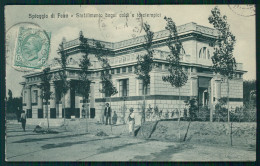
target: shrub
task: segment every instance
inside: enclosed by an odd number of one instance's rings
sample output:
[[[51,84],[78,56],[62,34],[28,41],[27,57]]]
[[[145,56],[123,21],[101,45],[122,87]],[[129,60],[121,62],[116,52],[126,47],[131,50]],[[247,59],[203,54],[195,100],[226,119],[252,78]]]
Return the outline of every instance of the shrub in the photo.
[[[189,118],[190,116],[191,120],[195,120],[197,117],[198,112],[197,99],[195,98],[193,98],[185,101],[186,105],[187,107],[188,105],[189,114]]]
[[[168,109],[164,115],[164,118],[167,119],[169,118],[169,112]]]
[[[149,103],[149,107],[147,109],[146,113],[146,117],[147,119],[151,118],[152,113],[152,109],[153,109]]]
[[[219,121],[226,122],[228,119],[228,109],[226,108],[225,107],[227,103],[227,97],[223,97],[219,99],[217,104],[215,106],[215,114],[213,118],[215,119],[215,121],[221,122]]]
[[[159,116],[159,111],[158,106],[155,106],[154,109],[154,114],[155,116]]]
[[[208,107],[207,106],[203,106],[203,108],[202,106],[197,115],[198,118],[197,119],[201,121],[209,121],[210,117],[210,111]]]

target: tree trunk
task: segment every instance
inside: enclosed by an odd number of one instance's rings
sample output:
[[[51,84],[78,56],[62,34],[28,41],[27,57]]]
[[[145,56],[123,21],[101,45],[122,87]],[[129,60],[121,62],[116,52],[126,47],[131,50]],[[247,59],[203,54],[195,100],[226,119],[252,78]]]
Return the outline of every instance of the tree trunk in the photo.
[[[65,94],[63,94],[63,102],[62,106],[64,111],[64,124],[65,126],[66,113],[66,105]]]
[[[88,117],[87,114],[88,116],[87,112],[88,112],[86,105],[87,107],[87,100],[85,96],[83,100],[84,101],[86,101],[82,104],[84,104],[85,113],[86,125],[86,132],[88,132]],[[90,112],[88,113],[90,114]],[[91,115],[89,115],[89,116],[90,116]]]
[[[146,120],[145,114],[146,104],[146,91],[147,93],[146,88],[148,86],[145,86],[144,89],[143,101],[143,105],[142,116],[142,125]]]
[[[49,123],[48,110],[48,100],[46,100],[46,105],[45,106],[46,112],[47,124],[49,130]]]
[[[191,122],[191,117],[190,120],[185,134],[183,141],[184,141],[185,143],[186,139],[189,129]]]
[[[230,135],[231,147],[232,145],[232,123],[231,121],[230,130]]]
[[[146,120],[145,114],[146,106],[146,95],[144,93],[144,98],[143,105],[144,109],[143,107],[143,124]]]
[[[110,103],[110,111],[111,109],[110,116],[110,121],[111,131],[112,133],[112,114],[111,101],[111,96],[109,97]]]
[[[178,112],[178,132],[179,142],[181,140],[180,131],[180,88],[178,88],[179,93],[178,106],[179,111]]]
[[[229,104],[229,78],[227,78],[227,103],[228,117],[228,122],[230,122],[230,117]]]
[[[145,96],[146,98],[145,93],[146,95],[145,90],[147,88],[144,88],[143,101],[142,115],[141,120],[141,125],[142,127],[144,122],[145,122],[145,107],[146,109],[145,102],[145,98],[146,100]],[[143,135],[143,129],[141,126],[141,131],[142,137]]]

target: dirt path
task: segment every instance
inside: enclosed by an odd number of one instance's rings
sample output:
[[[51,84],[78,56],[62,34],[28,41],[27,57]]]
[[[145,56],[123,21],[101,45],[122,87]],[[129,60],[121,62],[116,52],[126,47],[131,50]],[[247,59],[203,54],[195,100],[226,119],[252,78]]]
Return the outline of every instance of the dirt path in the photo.
[[[183,144],[171,142],[164,142],[153,140],[147,140],[129,137],[126,135],[111,135],[104,137],[99,137],[92,134],[80,133],[65,132],[57,134],[36,134],[32,132],[33,128],[32,126],[28,126],[27,132],[22,132],[21,125],[9,124],[7,127],[7,140],[6,159],[9,161],[254,161],[256,154],[254,150],[225,147],[218,147],[206,146],[187,144]]]

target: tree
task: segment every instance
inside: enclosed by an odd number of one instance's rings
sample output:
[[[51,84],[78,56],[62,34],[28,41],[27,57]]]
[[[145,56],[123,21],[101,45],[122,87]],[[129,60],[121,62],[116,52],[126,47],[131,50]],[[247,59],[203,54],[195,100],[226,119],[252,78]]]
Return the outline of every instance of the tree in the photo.
[[[14,110],[13,99],[12,92],[9,88],[8,90],[8,98],[6,102],[7,104],[7,112],[14,112]]]
[[[49,126],[48,109],[48,102],[50,99],[52,92],[50,90],[50,81],[52,77],[52,75],[50,73],[50,68],[48,67],[44,69],[43,72],[42,76],[40,77],[41,79],[41,83],[39,87],[41,89],[42,93],[41,95],[40,93],[40,97],[45,100],[46,103],[45,108],[47,112],[46,115],[48,127],[49,130]]]
[[[153,55],[154,51],[152,48],[152,43],[154,35],[154,34],[150,29],[150,25],[146,23],[144,23],[143,28],[146,33],[145,37],[146,43],[143,44],[143,47],[147,53],[143,55],[139,55],[137,58],[137,64],[135,67],[135,74],[137,75],[137,79],[142,80],[143,84],[143,103],[142,116],[141,123],[142,125],[145,121],[145,115],[146,101],[147,89],[150,83],[150,73],[152,69],[153,63]]]
[[[101,80],[102,87],[100,90],[100,92],[105,94],[106,97],[109,97],[110,105],[111,107],[111,96],[116,95],[114,94],[118,93],[118,92],[116,88],[113,84],[112,80],[112,76],[109,72],[111,69],[111,67],[108,61],[107,56],[108,54],[109,56],[109,51],[99,42],[95,42],[95,49],[94,53],[96,57],[101,63],[102,69],[100,78]],[[111,126],[111,131],[112,129],[112,124]],[[112,116],[112,111],[111,114]]]
[[[63,42],[59,45],[58,52],[60,54],[60,58],[55,58],[56,61],[61,65],[61,69],[58,73],[58,75],[55,79],[57,80],[56,84],[57,90],[60,94],[61,92],[61,97],[63,97],[63,103],[64,117],[64,122],[65,124],[66,114],[66,107],[65,96],[70,87],[70,83],[67,79],[67,72],[66,74],[67,66],[67,58],[68,56],[66,52],[64,51]]]
[[[216,117],[219,123],[220,120],[224,121],[228,120],[226,118],[228,113],[226,112],[228,111],[226,107],[225,107],[227,103],[228,99],[227,97],[223,97],[219,99],[218,98],[218,103],[215,105]]]
[[[8,100],[11,101],[13,99],[12,92],[9,88],[8,90]]]
[[[17,112],[15,113],[19,112],[22,107],[22,98],[20,97],[13,97],[12,92],[9,88],[8,91],[8,99],[6,96],[6,112],[9,113],[13,113]]]
[[[196,119],[197,119],[198,108],[197,104],[197,100],[196,98],[192,98],[190,99],[185,101],[186,104],[189,108],[189,123],[185,134],[183,140],[185,143],[188,133],[191,122],[195,120]]]
[[[77,87],[78,92],[83,96],[84,107],[85,106],[86,106],[88,98],[89,98],[90,86],[91,82],[88,78],[88,74],[90,74],[89,69],[89,68],[91,65],[89,57],[90,48],[88,42],[87,38],[86,37],[85,39],[81,30],[79,39],[80,41],[80,47],[83,53],[82,58],[79,65],[81,69],[80,74],[79,72],[80,78],[79,84]],[[87,117],[86,120],[86,126],[88,126],[87,121]],[[87,130],[88,132],[88,129]]]
[[[236,41],[235,36],[231,33],[229,24],[227,22],[227,16],[224,15],[222,16],[218,7],[216,7],[211,10],[211,14],[208,19],[210,24],[213,24],[214,28],[218,30],[219,34],[217,39],[216,42],[216,47],[214,48],[214,52],[212,58],[213,65],[212,67],[214,72],[223,75],[227,80],[227,88],[228,86],[227,94],[228,92],[227,98],[228,118],[228,123],[229,121],[229,80],[232,79],[236,71],[236,61],[233,55],[234,46]]]
[[[255,102],[255,98],[251,96],[255,95],[253,94],[252,93],[256,91],[256,81],[254,80],[247,80],[243,82],[243,95],[244,105],[250,102],[250,98],[251,100],[254,99],[253,101]]]
[[[178,88],[179,94],[179,98],[178,102],[179,108],[180,109],[180,88],[185,85],[188,79],[187,75],[184,72],[180,64],[180,60],[181,50],[183,47],[181,42],[179,39],[176,25],[175,24],[171,18],[164,17],[164,18],[167,22],[167,24],[165,28],[166,29],[170,32],[169,37],[166,43],[170,51],[170,53],[167,58],[168,63],[169,61],[169,65],[168,72],[169,70],[169,75],[161,77],[164,82],[168,82],[172,85],[171,86]],[[179,140],[180,138],[180,110],[178,112],[178,117],[179,135]]]

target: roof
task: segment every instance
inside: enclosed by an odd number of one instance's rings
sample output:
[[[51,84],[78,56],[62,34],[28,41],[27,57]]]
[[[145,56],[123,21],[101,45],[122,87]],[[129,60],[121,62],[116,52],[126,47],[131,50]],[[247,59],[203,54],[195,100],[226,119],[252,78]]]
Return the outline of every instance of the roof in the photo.
[[[144,36],[138,36],[140,37],[132,38],[130,39],[117,42],[109,42],[92,39],[90,39],[89,38],[88,43],[90,46],[94,46],[95,42],[98,41],[105,46],[105,48],[112,50],[116,50],[120,49],[134,45],[142,44],[145,40]],[[210,37],[215,38],[218,34],[217,30],[212,28],[206,27],[201,25],[197,25],[197,23],[191,22],[189,23],[178,26],[177,27],[178,34],[180,35],[188,33],[194,32],[206,35]],[[163,30],[154,33],[154,37],[153,40],[159,40],[165,38],[167,38],[169,35],[169,31],[167,30]],[[64,48],[67,49],[76,46],[80,44],[79,38],[72,40],[64,43]]]

